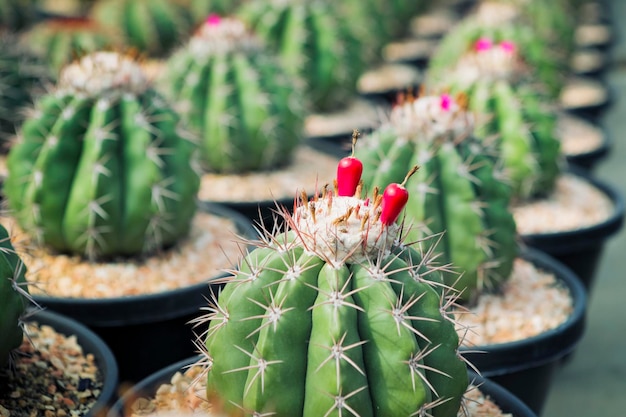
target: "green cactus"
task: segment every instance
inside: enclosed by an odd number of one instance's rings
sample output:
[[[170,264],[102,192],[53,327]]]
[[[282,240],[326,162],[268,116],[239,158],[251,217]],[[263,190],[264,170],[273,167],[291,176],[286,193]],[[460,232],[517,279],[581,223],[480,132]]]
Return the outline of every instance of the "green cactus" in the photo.
[[[19,31],[24,29],[34,22],[36,20],[37,16],[36,6],[37,0],[0,0],[0,33],[3,28],[12,31]]]
[[[466,366],[458,352],[459,340],[454,324],[446,312],[449,299],[440,285],[423,277],[437,277],[442,273],[429,256],[399,242],[402,229],[391,216],[389,207],[401,208],[394,205],[395,198],[361,199],[358,189],[353,197],[326,191],[309,200],[305,193],[292,214],[283,214],[291,230],[271,236],[244,258],[238,271],[228,278],[222,292],[211,301],[206,347],[208,363],[207,396],[224,406],[227,412],[280,417],[315,416],[387,416],[428,415],[439,417],[456,417],[468,382]]]
[[[11,352],[20,346],[23,340],[23,332],[21,320],[24,316],[30,300],[25,278],[26,268],[12,246],[8,232],[4,227],[0,225],[0,306],[0,336],[0,369],[4,368],[10,360]]]
[[[498,45],[504,42],[516,45],[517,58],[521,63],[515,67],[511,76],[526,78],[539,89],[548,93],[554,98],[558,97],[565,82],[565,75],[569,67],[567,52],[564,48],[551,47],[547,40],[539,36],[534,28],[530,25],[514,21],[501,24],[486,24],[478,18],[468,18],[448,33],[443,39],[429,62],[428,71],[432,73],[446,73],[447,69],[456,66],[466,54],[475,52],[476,45],[487,42],[493,45]]]
[[[192,166],[196,148],[180,128],[179,117],[147,82],[138,64],[132,58],[112,52],[98,52],[87,56],[63,69],[56,89],[38,99],[32,116],[23,123],[18,142],[12,147],[7,160],[8,172],[4,189],[9,206],[21,227],[36,240],[57,251],[81,254],[93,259],[136,255],[172,245],[187,233],[196,207],[195,198],[199,185],[199,176]]]
[[[23,41],[34,51],[45,58],[48,64],[57,75],[62,67],[85,54],[105,49],[112,49],[122,43],[114,34],[106,30],[93,20],[87,18],[80,17],[76,18],[53,18],[45,20],[29,29],[23,36]]]
[[[136,48],[140,53],[152,56],[165,56],[175,47],[182,43],[186,36],[192,31],[192,18],[190,12],[181,2],[174,0],[101,0],[96,3],[90,12],[90,17],[97,21],[103,26],[121,35],[128,46]]]
[[[256,37],[251,34],[240,20],[211,15],[186,45],[171,56],[160,83],[167,96],[178,105],[178,110],[191,128],[199,134],[201,143],[201,158],[207,170],[218,172],[245,172],[277,168],[289,162],[294,149],[302,136],[303,108],[298,105],[296,91],[276,58],[262,48]]]
[[[325,111],[334,110],[343,106],[351,99],[356,90],[356,80],[363,70],[363,54],[360,41],[355,36],[346,20],[334,12],[333,6],[328,1],[282,0],[253,0],[240,8],[237,13],[271,49],[277,52],[288,73],[296,79],[302,80],[305,85],[305,96],[313,111]]]
[[[209,15],[214,14],[229,16],[234,14],[241,5],[246,3],[247,0],[185,0],[195,22],[200,23],[204,21]]]
[[[542,83],[527,75],[530,70],[519,57],[520,45],[507,39],[495,44],[491,38],[483,37],[476,41],[474,48],[461,56],[456,65],[446,70],[428,69],[426,85],[437,88],[443,83],[454,91],[461,91],[467,94],[469,109],[478,115],[476,135],[486,141],[493,141],[513,189],[513,198],[519,200],[546,195],[553,189],[560,170],[561,161],[560,142],[556,135],[556,124],[557,120],[556,105],[551,94],[541,88]]]
[[[499,175],[492,151],[473,135],[474,122],[471,113],[465,110],[463,102],[446,94],[410,99],[394,108],[388,122],[360,142],[356,155],[364,165],[363,185],[367,190],[401,179],[410,166],[418,165],[421,169],[405,183],[410,195],[405,211],[405,222],[411,225],[406,234],[409,241],[418,241],[431,234],[439,234],[441,241],[434,249],[439,253],[443,262],[451,264],[461,272],[461,277],[448,276],[447,285],[455,287],[464,301],[474,300],[482,291],[495,289],[510,276],[517,250],[515,221],[508,209],[510,198],[510,188]]]
[[[16,135],[16,130],[24,119],[26,108],[31,107],[34,97],[42,91],[46,83],[50,82],[50,77],[40,58],[30,50],[18,44],[16,37],[8,34],[0,34],[0,152],[4,153],[8,151],[12,137]]]

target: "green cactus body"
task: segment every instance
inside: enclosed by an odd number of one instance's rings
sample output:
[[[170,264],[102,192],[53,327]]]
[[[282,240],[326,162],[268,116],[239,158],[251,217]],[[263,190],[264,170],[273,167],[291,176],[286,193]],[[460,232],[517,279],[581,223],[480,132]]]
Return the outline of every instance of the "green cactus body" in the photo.
[[[201,143],[201,156],[207,170],[217,172],[246,172],[276,168],[287,164],[302,136],[303,108],[298,105],[296,91],[276,59],[261,47],[240,21],[230,18],[223,18],[213,15],[198,30],[187,45],[171,56],[160,84],[168,97],[177,104],[177,108],[191,129],[198,133]]]
[[[8,232],[4,227],[0,226],[0,303],[1,307],[0,312],[0,356],[0,370],[4,367],[9,359],[11,351],[15,349],[21,345],[23,338],[23,333],[21,325],[21,320],[24,315],[29,300],[25,277],[26,268],[12,246]]]
[[[86,54],[120,45],[120,41],[111,33],[102,28],[98,23],[86,18],[58,18],[46,20],[34,26],[24,34],[23,40],[35,52],[44,57],[57,75],[61,68],[78,58]]]
[[[469,107],[477,116],[476,136],[487,142],[495,142],[494,148],[498,154],[513,189],[513,199],[526,199],[544,195],[553,189],[560,170],[561,159],[560,142],[556,134],[556,105],[551,93],[541,87],[543,83],[527,75],[529,70],[519,57],[520,44],[505,39],[495,44],[491,37],[483,37],[475,42],[474,49],[462,54],[457,63],[449,69],[439,72],[434,68],[429,68],[427,84],[438,88],[442,85],[466,93]]]
[[[34,115],[24,122],[18,141],[11,150],[7,162],[9,171],[4,190],[11,209],[22,228],[42,243],[58,251],[81,254],[93,258],[136,255],[172,245],[187,233],[195,208],[195,198],[199,185],[199,178],[190,161],[194,159],[196,145],[184,137],[177,115],[147,83],[137,63],[130,58],[111,52],[99,52],[87,56],[64,69],[57,88],[37,101]]]
[[[333,10],[333,6],[323,0],[314,2],[297,0],[286,1],[273,0],[269,1],[252,1],[240,8],[238,14],[261,38],[273,50],[277,52],[289,74],[304,83],[305,96],[314,111],[327,111],[339,108],[346,104],[355,92],[357,79],[363,70],[361,44],[351,30],[351,26]]]
[[[92,9],[90,16],[104,27],[108,28],[116,33],[120,33],[127,45],[136,48],[139,52],[152,56],[163,56],[170,52],[174,47],[180,44],[185,36],[191,32],[192,20],[189,10],[180,2],[168,0],[104,0],[98,2]]]
[[[18,31],[22,30],[35,21],[37,12],[35,6],[37,2],[36,0],[0,0],[0,28],[6,28],[12,31]]]
[[[391,114],[390,121],[362,141],[355,154],[364,164],[363,184],[367,188],[380,187],[390,182],[400,181],[411,166],[418,165],[420,169],[405,183],[410,196],[405,209],[405,221],[409,226],[406,237],[410,241],[418,241],[432,234],[440,234],[441,241],[434,247],[435,240],[426,241],[426,245],[439,253],[443,262],[451,264],[461,273],[460,277],[448,275],[446,284],[460,290],[462,300],[472,300],[482,289],[493,289],[509,277],[517,250],[514,219],[508,210],[510,190],[507,184],[499,177],[491,150],[473,135],[473,117],[449,95],[422,97],[396,106]]]
[[[277,417],[356,415],[361,416],[432,415],[438,417],[456,416],[468,383],[466,366],[458,353],[459,339],[452,321],[447,318],[442,288],[423,277],[442,274],[440,269],[414,248],[397,243],[402,228],[394,223],[387,226],[380,221],[381,203],[355,197],[342,197],[325,191],[309,201],[300,201],[293,215],[285,215],[291,230],[268,241],[248,254],[241,262],[241,268],[229,278],[221,294],[213,300],[206,342],[207,354],[211,365],[207,379],[207,396],[226,406],[226,411],[246,415],[273,415]]]
[[[0,36],[0,152],[5,153],[10,145],[10,141],[23,120],[27,108],[31,107],[35,96],[42,92],[45,84],[50,81],[50,77],[40,58],[27,48],[17,44],[17,38],[6,34]]]

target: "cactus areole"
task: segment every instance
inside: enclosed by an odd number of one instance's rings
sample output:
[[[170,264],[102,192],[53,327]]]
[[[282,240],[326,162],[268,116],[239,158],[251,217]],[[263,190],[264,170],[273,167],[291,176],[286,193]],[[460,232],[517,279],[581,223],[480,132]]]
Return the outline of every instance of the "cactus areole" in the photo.
[[[382,222],[384,196],[376,193],[363,200],[359,186],[353,196],[342,196],[325,188],[310,200],[305,194],[297,202],[293,214],[283,214],[289,229],[277,235],[268,234],[263,243],[244,258],[238,271],[227,279],[223,291],[210,303],[210,324],[206,340],[208,364],[207,395],[233,415],[290,417],[305,416],[423,416],[456,417],[468,383],[466,367],[458,352],[459,339],[454,324],[445,313],[448,297],[442,297],[443,289],[423,276],[441,274],[428,257],[412,247],[399,243],[402,225]]]
[[[120,256],[134,256],[169,246],[187,234],[196,207],[195,198],[199,185],[197,170],[192,165],[197,148],[179,126],[179,117],[149,85],[139,65],[133,58],[113,52],[96,52],[70,65],[61,72],[57,88],[39,99],[32,114],[24,123],[7,161],[9,171],[4,189],[9,205],[22,229],[37,241],[55,250],[99,259]]]

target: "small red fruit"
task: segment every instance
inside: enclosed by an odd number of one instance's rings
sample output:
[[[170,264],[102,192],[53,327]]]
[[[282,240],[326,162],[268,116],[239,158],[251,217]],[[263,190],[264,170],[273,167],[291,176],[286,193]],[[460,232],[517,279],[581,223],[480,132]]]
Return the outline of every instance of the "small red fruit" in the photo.
[[[352,155],[348,157],[342,158],[339,162],[337,169],[337,192],[338,196],[354,196],[361,178],[363,170],[363,165],[361,161],[354,157],[354,148],[359,134],[358,130],[353,131],[352,144]]]
[[[401,184],[395,183],[389,184],[385,189],[382,197],[380,221],[385,225],[389,226],[395,222],[404,208],[409,198],[409,194],[405,186],[408,179],[418,170],[418,166],[414,166],[409,172]]]

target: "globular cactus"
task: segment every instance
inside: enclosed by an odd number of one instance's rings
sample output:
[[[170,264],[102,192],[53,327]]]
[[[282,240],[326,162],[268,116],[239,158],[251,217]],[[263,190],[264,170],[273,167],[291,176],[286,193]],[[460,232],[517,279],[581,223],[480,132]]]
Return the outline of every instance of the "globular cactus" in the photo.
[[[564,84],[569,63],[567,50],[548,43],[546,39],[540,37],[534,27],[524,21],[519,21],[517,12],[514,8],[510,17],[504,10],[497,13],[490,13],[485,16],[479,15],[468,18],[453,28],[442,40],[429,62],[428,70],[432,73],[445,73],[448,68],[458,65],[459,61],[469,53],[475,52],[477,45],[495,45],[506,43],[516,45],[516,59],[522,64],[514,67],[508,66],[509,77],[522,78],[535,85],[538,90],[548,93],[554,98],[558,96]],[[491,22],[491,15],[495,15],[496,22]]]
[[[456,65],[440,72],[429,68],[427,85],[435,87],[444,83],[451,87],[453,91],[463,91],[467,97],[469,109],[478,115],[476,135],[486,141],[493,141],[513,190],[513,199],[526,199],[548,194],[553,189],[560,170],[562,156],[560,152],[560,142],[556,135],[556,124],[557,120],[556,105],[550,94],[537,88],[531,79],[527,79],[524,74],[532,70],[518,57],[521,46],[510,40],[495,41],[491,38],[482,37],[475,42],[472,48],[461,57]]]
[[[23,340],[22,320],[31,301],[29,296],[25,278],[26,268],[12,246],[8,232],[4,227],[0,226],[0,306],[0,336],[0,369],[4,368],[10,360],[11,352],[20,346]]]
[[[24,119],[26,108],[31,107],[35,96],[43,92],[44,87],[50,80],[50,76],[40,57],[28,49],[18,44],[17,38],[8,34],[0,35],[0,152],[7,153],[12,137],[16,134],[16,130]]]
[[[113,52],[95,52],[68,66],[62,71],[56,88],[39,99],[30,118],[25,121],[7,160],[9,170],[4,189],[9,206],[22,229],[36,240],[57,251],[80,254],[95,259],[137,255],[172,245],[187,233],[196,208],[195,197],[199,187],[199,177],[192,164],[197,148],[180,127],[179,117],[147,82],[138,64],[133,58]]]
[[[294,149],[302,138],[303,108],[298,102],[301,97],[275,57],[261,46],[258,40],[240,20],[210,15],[186,45],[171,56],[160,83],[166,95],[177,104],[177,109],[191,128],[200,135],[201,158],[207,170],[217,172],[246,172],[279,167],[289,162]]]
[[[84,17],[68,18],[60,17],[48,19],[37,24],[24,33],[22,39],[27,46],[44,58],[55,74],[72,61],[86,54],[106,49],[111,49],[121,45],[121,40],[117,38],[115,34],[106,30],[93,20]]]
[[[442,271],[427,255],[400,242],[403,228],[395,222],[408,196],[402,184],[389,184],[384,194],[364,199],[360,197],[358,160],[349,157],[339,165],[336,191],[323,190],[310,200],[304,192],[293,214],[283,213],[289,228],[284,233],[268,234],[264,242],[246,256],[209,308],[211,320],[206,339],[207,362],[210,366],[207,379],[207,396],[234,415],[271,415],[277,417],[318,416],[423,416],[448,417],[457,416],[468,382],[466,366],[458,351],[459,339],[454,324],[446,310],[450,300],[441,286],[433,281]]]
[[[137,49],[140,53],[151,56],[165,56],[175,47],[181,44],[192,29],[192,18],[189,10],[180,2],[173,0],[101,0],[94,5],[90,12],[90,17],[97,21],[103,26],[121,35],[126,45]]]
[[[394,107],[387,122],[360,142],[356,155],[364,165],[363,185],[368,190],[401,179],[409,166],[418,165],[421,169],[405,183],[410,195],[405,211],[406,234],[409,241],[419,241],[432,234],[440,235],[440,242],[434,247],[432,239],[423,243],[438,253],[444,263],[449,263],[459,270],[460,277],[448,275],[446,284],[457,289],[463,301],[473,301],[482,291],[497,289],[510,275],[517,250],[515,222],[509,208],[511,189],[501,176],[492,150],[473,135],[474,117],[465,107],[463,96],[453,97],[448,94],[434,95],[410,98]]]
[[[272,50],[276,51],[288,73],[296,79],[303,80],[305,91],[304,96],[313,111],[331,111],[342,107],[351,99],[356,90],[356,82],[358,77],[364,70],[361,44],[344,18],[336,13],[334,7],[328,1],[278,0],[253,0],[240,8],[237,13],[268,46]]]
[[[12,31],[19,31],[24,29],[34,22],[37,16],[36,6],[37,0],[0,0],[0,33],[3,28]]]

